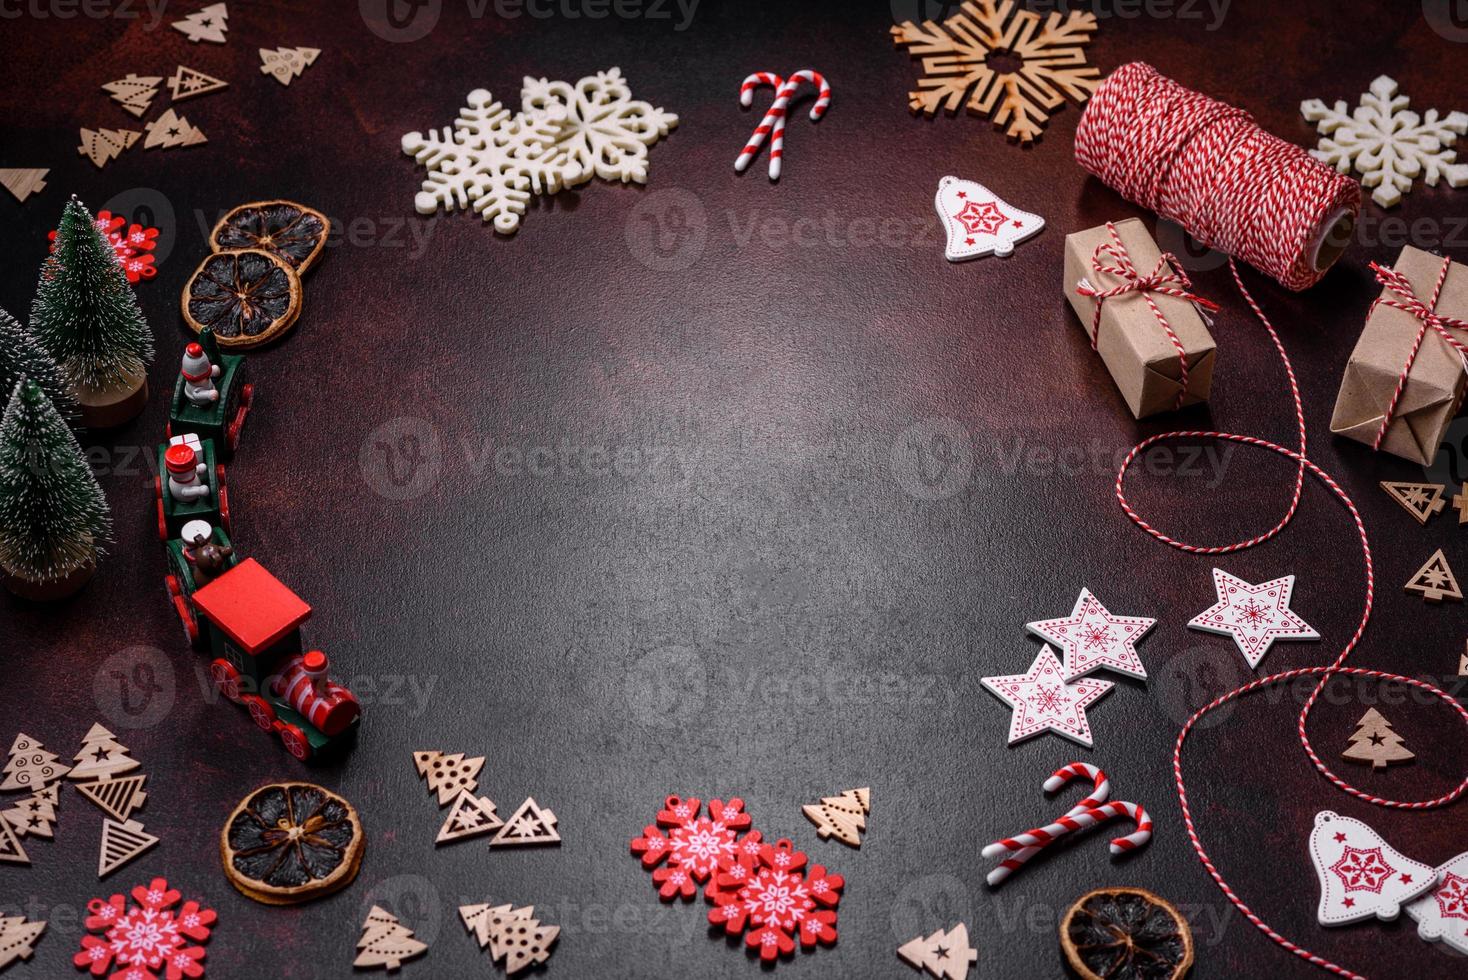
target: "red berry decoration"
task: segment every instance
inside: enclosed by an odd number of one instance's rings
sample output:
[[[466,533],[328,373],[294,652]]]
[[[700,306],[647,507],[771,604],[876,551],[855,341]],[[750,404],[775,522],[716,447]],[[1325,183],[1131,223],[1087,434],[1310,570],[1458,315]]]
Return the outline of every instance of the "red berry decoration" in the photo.
[[[98,977],[112,969],[111,980],[179,980],[204,977],[205,950],[199,945],[209,939],[217,913],[190,900],[175,910],[182,893],[169,887],[165,878],[155,878],[147,887],[137,886],[130,892],[135,905],[129,906],[123,895],[113,895],[110,900],[92,899],[88,904],[89,915],[83,923],[87,931],[102,935],[84,935],[73,965]]]

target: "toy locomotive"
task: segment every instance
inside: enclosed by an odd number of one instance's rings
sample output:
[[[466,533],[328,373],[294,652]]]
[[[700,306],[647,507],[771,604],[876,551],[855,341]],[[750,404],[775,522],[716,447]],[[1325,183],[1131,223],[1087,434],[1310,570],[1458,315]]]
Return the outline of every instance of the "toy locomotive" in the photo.
[[[327,677],[328,660],[320,650],[305,649],[300,629],[312,608],[252,558],[241,559],[233,547],[224,457],[238,448],[241,430],[253,401],[253,387],[244,380],[244,356],[221,354],[212,332],[206,329],[186,349],[170,407],[168,441],[159,447],[155,490],[158,527],[167,562],[166,588],[191,646],[211,652],[210,678],[226,698],[247,708],[254,722],[267,734],[275,734],[293,756],[305,762],[351,740],[360,721],[360,705],[351,691]]]

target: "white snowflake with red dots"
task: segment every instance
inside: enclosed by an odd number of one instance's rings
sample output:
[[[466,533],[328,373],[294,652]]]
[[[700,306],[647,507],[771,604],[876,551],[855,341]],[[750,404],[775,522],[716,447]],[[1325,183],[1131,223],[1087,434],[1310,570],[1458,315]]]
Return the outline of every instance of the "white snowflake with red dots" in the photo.
[[[784,838],[776,843],[760,845],[756,865],[739,859],[726,861],[717,878],[718,890],[709,892],[709,901],[716,906],[709,913],[709,922],[733,934],[744,933],[746,945],[758,949],[762,960],[768,962],[793,953],[797,939],[804,948],[837,941],[836,911],[845,879],[816,864],[806,871],[807,857]]]
[[[113,895],[107,902],[95,898],[87,905],[90,913],[84,923],[86,930],[102,935],[83,935],[80,951],[74,955],[74,965],[98,977],[112,969],[110,980],[179,980],[204,977],[205,950],[199,945],[209,939],[217,913],[190,901],[175,909],[182,896],[162,878],[155,878],[146,888],[139,886],[132,889],[133,906],[121,895]]]
[[[726,802],[716,799],[709,801],[707,816],[700,816],[701,801],[696,798],[682,798],[675,795],[668,797],[654,824],[646,826],[642,835],[631,842],[632,853],[641,856],[645,868],[654,869],[653,878],[663,900],[669,900],[678,895],[689,901],[696,894],[699,883],[709,881],[722,862],[735,860],[738,854],[739,833],[750,826],[751,817],[743,811],[743,801],[736,798]]]

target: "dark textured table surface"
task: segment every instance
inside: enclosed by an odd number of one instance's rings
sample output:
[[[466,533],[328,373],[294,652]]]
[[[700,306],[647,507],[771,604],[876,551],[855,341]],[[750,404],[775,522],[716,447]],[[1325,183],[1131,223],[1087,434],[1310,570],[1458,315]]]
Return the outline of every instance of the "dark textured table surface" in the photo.
[[[68,790],[54,842],[27,840],[32,866],[0,868],[0,908],[52,921],[23,977],[68,976],[84,901],[160,875],[219,909],[210,976],[346,977],[367,905],[388,904],[431,948],[403,977],[493,975],[457,919],[456,905],[490,899],[532,905],[563,932],[547,976],[755,976],[758,965],[707,932],[704,905],[665,907],[626,847],[668,793],[743,798],[766,836],[787,836],[847,879],[837,946],[779,965],[781,975],[906,976],[896,945],[958,919],[969,923],[983,978],[1061,975],[1055,919],[1085,889],[1114,883],[1147,886],[1177,901],[1195,921],[1199,976],[1315,976],[1236,915],[1191,853],[1169,771],[1174,737],[1190,709],[1249,676],[1230,641],[1184,628],[1213,598],[1209,561],[1158,545],[1127,522],[1112,500],[1113,458],[1143,435],[1187,424],[1292,441],[1292,417],[1279,363],[1214,256],[1191,254],[1199,290],[1224,302],[1212,408],[1139,424],[1131,419],[1060,293],[1063,235],[1138,211],[1073,165],[1074,105],[1027,151],[975,118],[912,119],[904,105],[917,68],[886,34],[919,3],[700,4],[632,19],[571,17],[597,5],[423,4],[406,42],[352,4],[231,2],[227,45],[192,45],[146,9],[41,1],[0,5],[0,166],[51,168],[47,189],[22,205],[1,194],[0,307],[25,315],[50,228],[68,194],[160,226],[160,275],[136,289],[159,341],[147,414],[114,433],[86,435],[114,511],[117,537],[93,583],[74,601],[43,609],[0,598],[0,740],[24,730],[68,760],[94,720],[117,732],[150,774],[144,821],[163,843],[100,886],[94,874],[100,814]],[[337,897],[285,911],[248,902],[224,881],[214,844],[225,814],[255,785],[304,773],[240,711],[213,696],[164,599],[148,466],[183,343],[177,298],[223,208],[268,197],[293,197],[326,211],[341,233],[306,282],[306,310],[292,337],[251,359],[259,399],[231,474],[238,543],[315,606],[307,635],[368,705],[356,750],[312,776],[356,802],[371,836],[360,880]],[[1468,22],[1447,3],[1235,2],[1223,6],[1107,4],[1090,57],[1104,72],[1133,59],[1251,111],[1274,133],[1310,144],[1301,99],[1355,100],[1377,74],[1393,75],[1417,107],[1462,108]],[[1323,807],[1368,820],[1411,857],[1438,864],[1464,848],[1464,809],[1393,813],[1347,798],[1315,773],[1293,734],[1301,691],[1273,691],[1213,714],[1183,759],[1203,838],[1239,894],[1283,934],[1363,973],[1461,975],[1464,962],[1419,940],[1410,921],[1321,930],[1305,836]],[[1393,212],[1367,204],[1354,248],[1316,289],[1293,296],[1246,272],[1296,360],[1316,458],[1358,499],[1373,536],[1380,589],[1374,619],[1353,663],[1453,683],[1465,633],[1461,605],[1427,606],[1401,586],[1436,547],[1466,557],[1452,511],[1419,528],[1375,486],[1422,470],[1327,433],[1336,386],[1375,289],[1368,267],[1409,242],[1468,259],[1468,191],[1419,187]],[[412,205],[422,174],[398,147],[402,132],[447,124],[476,86],[514,101],[522,75],[574,79],[614,65],[681,124],[653,149],[646,187],[597,183],[533,205],[517,237],[499,239],[474,216],[420,217]],[[1066,612],[1085,585],[1117,611],[1160,618],[1140,649],[1152,679],[1118,687],[1092,710],[1094,751],[1049,736],[1007,749],[1008,710],[979,686],[981,675],[1023,671],[1037,650],[1022,624]],[[1250,580],[1296,573],[1295,607],[1325,639],[1276,645],[1264,670],[1327,663],[1353,631],[1364,598],[1359,549],[1343,508],[1312,484],[1296,520],[1277,540],[1219,563]],[[1287,504],[1291,466],[1273,455],[1211,445],[1157,456],[1133,479],[1138,505],[1180,537],[1221,543],[1264,530]],[[1113,864],[1099,833],[1037,861],[997,891],[985,886],[984,843],[1056,815],[1039,784],[1053,767],[1079,757],[1102,765],[1159,823],[1150,849]],[[1464,733],[1449,711],[1370,684],[1342,684],[1310,725],[1321,754],[1336,761],[1366,704],[1380,704],[1418,759],[1377,775],[1340,761],[1343,773],[1382,795],[1426,799],[1460,779]],[[559,815],[563,846],[517,852],[432,844],[443,815],[414,773],[409,752],[423,747],[487,755],[480,787],[506,812],[530,794]],[[180,62],[230,81],[229,89],[178,107],[209,139],[202,148],[129,151],[100,171],[76,154],[78,128],[136,126],[98,87],[129,72],[167,77]],[[824,122],[792,118],[782,182],[729,166],[759,113],[735,104],[744,74],[806,65],[827,73],[836,98]],[[978,178],[1049,225],[1008,259],[946,264],[930,202],[943,174]],[[799,805],[864,784],[874,797],[861,851],[818,840]],[[319,46],[321,58],[287,89],[258,71],[257,47]]]

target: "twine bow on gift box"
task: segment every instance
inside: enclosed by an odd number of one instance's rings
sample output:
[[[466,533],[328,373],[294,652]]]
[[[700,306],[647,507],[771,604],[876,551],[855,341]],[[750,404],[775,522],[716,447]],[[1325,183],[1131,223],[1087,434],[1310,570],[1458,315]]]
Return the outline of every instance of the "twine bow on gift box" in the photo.
[[[1153,293],[1185,300],[1209,312],[1217,312],[1219,308],[1216,304],[1192,292],[1192,283],[1171,252],[1162,253],[1151,273],[1144,276],[1138,271],[1113,222],[1108,221],[1106,226],[1112,242],[1099,244],[1091,258],[1092,271],[1098,275],[1103,273],[1122,280],[1118,285],[1102,290],[1083,280],[1076,288],[1076,293],[1096,299],[1091,335],[1093,350],[1097,349],[1103,309],[1106,299],[1131,293],[1138,293],[1146,302],[1178,354],[1180,377],[1180,387],[1175,407],[1181,408],[1188,392],[1189,374],[1186,350],[1162,311],[1153,298]]]
[[[1452,263],[1445,257],[1430,298],[1426,303],[1417,295],[1415,289],[1405,276],[1396,270],[1373,262],[1369,263],[1379,283],[1398,298],[1393,298],[1385,294],[1374,301],[1368,315],[1374,312],[1377,305],[1385,305],[1406,313],[1419,321],[1419,328],[1372,446],[1379,449],[1393,420],[1396,407],[1407,385],[1410,373],[1429,328],[1435,330],[1442,339],[1462,357],[1468,371],[1468,346],[1448,332],[1455,329],[1468,332],[1468,321],[1436,312],[1436,307]]]

